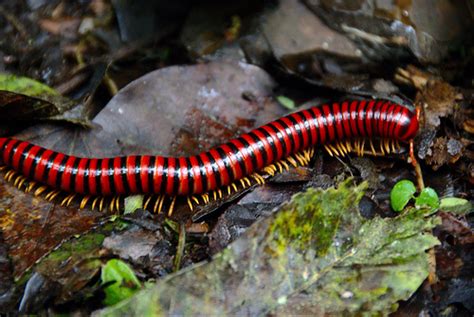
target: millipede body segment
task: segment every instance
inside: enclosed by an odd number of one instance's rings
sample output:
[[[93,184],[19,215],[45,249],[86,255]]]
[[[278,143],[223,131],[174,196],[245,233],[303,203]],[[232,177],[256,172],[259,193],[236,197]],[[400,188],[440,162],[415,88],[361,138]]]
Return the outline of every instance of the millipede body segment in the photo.
[[[327,146],[327,150],[336,154],[351,149],[361,153],[364,149],[364,143],[349,143],[355,140],[377,138],[385,140],[408,142],[414,138],[418,129],[417,115],[401,105],[385,100],[350,100],[339,103],[330,103],[317,106],[288,115],[249,132],[224,144],[197,155],[186,157],[173,157],[138,155],[108,158],[84,158],[72,156],[46,149],[28,142],[10,138],[0,138],[0,165],[4,165],[28,180],[70,193],[94,196],[110,196],[136,194],[152,194],[172,196],[186,196],[204,194],[233,184],[292,156],[320,145]]]

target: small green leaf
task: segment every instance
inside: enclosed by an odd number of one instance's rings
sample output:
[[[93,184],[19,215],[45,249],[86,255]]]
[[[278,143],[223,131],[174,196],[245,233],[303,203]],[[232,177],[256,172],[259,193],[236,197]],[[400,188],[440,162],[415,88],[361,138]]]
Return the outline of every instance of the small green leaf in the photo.
[[[144,196],[142,195],[132,195],[134,196],[129,196],[125,198],[124,214],[129,214],[134,212],[135,210],[143,207],[143,200]]]
[[[453,213],[462,215],[470,213],[474,211],[473,206],[468,200],[460,198],[454,197],[449,197],[441,199],[441,200],[439,208],[440,210]]]
[[[9,74],[0,74],[0,90],[3,90],[22,94],[33,97],[48,95],[56,96],[59,95],[58,92],[46,85],[35,80],[25,77],[21,77]]]
[[[279,103],[283,105],[284,107],[290,110],[296,109],[295,108],[295,102],[291,99],[287,97],[283,96],[279,96],[275,99],[277,99]]]
[[[104,291],[106,295],[104,302],[107,305],[113,305],[132,296],[137,291],[141,288],[141,284],[130,267],[123,261],[117,259],[113,259],[108,261],[102,269],[101,276],[101,282],[103,286],[105,283],[115,282],[105,288]]]
[[[429,187],[427,187],[422,190],[420,194],[415,200],[415,206],[418,208],[425,207],[429,207],[433,209],[437,209],[438,208],[440,204],[438,196],[435,190]]]
[[[416,191],[415,185],[411,181],[407,180],[402,180],[397,182],[391,191],[390,195],[391,205],[392,209],[397,212],[402,211],[407,204],[414,196],[413,196]]]

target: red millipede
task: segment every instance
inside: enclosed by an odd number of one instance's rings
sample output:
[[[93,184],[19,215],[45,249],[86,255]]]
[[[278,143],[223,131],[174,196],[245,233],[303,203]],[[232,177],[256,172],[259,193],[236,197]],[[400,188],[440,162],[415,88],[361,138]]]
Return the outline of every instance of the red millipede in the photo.
[[[391,152],[389,141],[394,149],[394,142],[410,142],[415,136],[419,127],[417,115],[402,105],[386,100],[377,100],[351,100],[338,103],[328,103],[290,114],[251,131],[224,144],[197,155],[186,157],[173,157],[138,155],[108,158],[84,158],[72,156],[46,149],[28,142],[10,138],[0,138],[0,164],[10,168],[12,172],[23,177],[21,183],[27,180],[47,185],[53,189],[75,194],[90,196],[109,196],[139,194],[153,194],[171,196],[187,196],[207,193],[231,186],[235,183],[263,171],[269,174],[277,170],[274,165],[285,160],[307,163],[309,155],[298,155],[319,145],[324,145],[330,154],[344,154],[352,150],[360,154],[364,153],[364,139],[378,138],[385,141],[380,141],[381,152]],[[371,142],[372,153],[376,154]]]

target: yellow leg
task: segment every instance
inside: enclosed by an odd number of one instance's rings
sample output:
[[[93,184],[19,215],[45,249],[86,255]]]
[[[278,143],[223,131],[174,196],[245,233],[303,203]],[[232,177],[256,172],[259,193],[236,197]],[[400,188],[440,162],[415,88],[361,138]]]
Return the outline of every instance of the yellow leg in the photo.
[[[376,156],[376,152],[372,141],[371,139],[369,142],[371,150],[371,153],[375,156]]]
[[[102,197],[101,196],[99,206],[99,210],[101,213],[104,209],[104,199],[106,198]]]
[[[299,166],[298,165],[298,164],[293,157],[291,157],[291,156],[286,159],[286,160],[295,167]]]
[[[75,194],[71,194],[70,196],[69,194],[69,199],[67,200],[66,205],[68,208],[72,203],[73,201],[76,196]]]
[[[192,201],[190,197],[187,197],[187,203],[189,207],[189,208],[192,212],[194,208],[193,207]]]
[[[80,209],[84,209],[91,197],[90,196],[87,196],[83,197],[83,198],[80,203]]]
[[[143,206],[144,209],[147,210],[147,208],[150,202],[152,197],[150,195],[145,201],[144,205]]]
[[[97,203],[99,199],[99,197],[95,197],[93,200],[91,207],[94,211],[96,208]]]
[[[36,182],[30,182],[25,190],[26,193],[28,193],[32,191],[37,184]]]
[[[175,195],[172,199],[169,210],[168,211],[168,217],[171,217],[174,210],[174,208],[176,200],[176,196]]]

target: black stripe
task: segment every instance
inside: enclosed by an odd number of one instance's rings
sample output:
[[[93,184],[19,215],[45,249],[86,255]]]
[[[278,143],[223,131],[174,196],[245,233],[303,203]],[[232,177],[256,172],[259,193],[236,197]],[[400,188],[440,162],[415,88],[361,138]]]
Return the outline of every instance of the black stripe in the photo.
[[[232,164],[229,157],[227,155],[222,147],[217,147],[216,150],[219,154],[225,166],[226,171],[229,176],[230,182],[231,182],[236,179],[234,178],[237,176],[235,176],[232,168]]]
[[[162,180],[159,193],[165,193],[166,191],[167,184],[169,172],[168,169],[168,159],[169,158],[165,157],[163,159],[163,169]]]
[[[150,193],[156,193],[154,187],[154,176],[156,173],[156,166],[155,168],[156,160],[156,156],[151,156],[149,157],[150,159],[148,165],[147,172],[148,170],[148,186]]]
[[[8,158],[7,156],[7,160],[6,165],[13,166],[13,157],[16,152],[18,147],[21,143],[21,142],[15,139],[14,139],[9,142],[11,148]]]
[[[244,158],[241,152],[237,147],[237,146],[230,142],[226,144],[231,148],[231,149],[236,157],[241,171],[242,171],[242,174],[246,174],[247,172],[244,160]]]
[[[202,188],[204,193],[208,191],[208,187],[207,185],[208,183],[207,176],[208,178],[207,173],[204,164],[200,156],[196,156],[199,166],[200,173],[201,177],[201,182]]]
[[[22,173],[23,171],[23,167],[25,159],[28,157],[29,151],[35,146],[31,143],[27,145],[21,154],[19,159],[18,168],[18,172]]]
[[[316,114],[316,109],[312,108],[311,107],[310,112],[314,124],[315,126],[316,136],[317,140],[317,144],[322,144],[322,137],[320,131],[320,126],[317,113]]]
[[[357,123],[359,116],[358,108],[358,103],[359,102],[355,101],[355,116],[354,121],[355,131],[354,131],[352,127],[351,122],[349,122],[351,130],[351,133],[355,136],[361,136],[360,132],[358,128],[358,121]],[[351,106],[354,101],[351,101],[349,105],[350,119],[351,120],[353,120],[352,117]]]
[[[181,170],[180,162],[179,158],[175,158],[175,167],[173,179],[173,194],[177,194],[179,190],[180,180],[180,168]]]
[[[272,124],[268,124],[267,126],[273,131],[278,140],[282,147],[282,157],[284,157],[286,156],[287,148],[282,132],[277,127]]]
[[[410,125],[410,121],[403,121],[403,122],[399,120],[398,122],[399,128],[399,133],[397,137],[401,137],[405,135],[408,130],[408,129]],[[405,110],[403,109],[401,109],[401,116],[403,116]]]
[[[303,123],[304,128],[306,133],[308,137],[308,146],[310,146],[310,147],[314,145],[314,142],[313,137],[311,131],[311,126],[309,121],[306,117],[306,116],[299,112],[297,113],[292,114],[299,117]]]
[[[96,167],[95,174],[93,180],[95,183],[96,193],[100,193],[102,192],[100,178],[101,178],[102,168],[102,159],[96,159],[97,164]]]
[[[377,135],[378,127],[378,122],[380,114],[380,111],[376,108],[378,108],[379,101],[376,101],[373,108],[373,113],[371,126],[372,128],[372,136]]]
[[[90,170],[91,159],[86,159],[86,163],[84,167],[84,176],[83,174],[84,182],[83,180],[84,186],[84,192],[86,195],[90,193],[89,180],[91,175],[90,174],[91,171]]]
[[[56,158],[59,154],[58,152],[52,152],[52,154],[47,161],[47,162],[43,176],[42,181],[46,183],[49,178],[49,175],[53,165],[53,163]]]
[[[62,176],[63,175],[66,168],[66,163],[69,158],[69,156],[68,155],[64,155],[64,156],[60,163],[59,162],[59,167],[57,172],[55,181],[54,183],[56,188],[61,188],[61,184]]]
[[[254,152],[253,148],[244,138],[240,137],[238,140],[245,146],[250,157],[252,165],[252,170],[255,170],[257,167],[257,159]],[[248,170],[246,174],[251,173]]]
[[[248,134],[253,140],[256,145],[257,143],[258,150],[262,157],[264,167],[265,166],[269,164],[267,164],[268,160],[268,157],[263,141],[256,135],[252,132],[248,133]]]
[[[135,159],[134,175],[136,184],[137,190],[139,193],[143,193],[143,188],[141,180],[141,156],[136,156]]]
[[[73,165],[72,166],[69,191],[72,192],[76,192],[76,177],[78,173],[78,166],[80,162],[80,158],[74,157],[74,159],[71,165]]]
[[[114,160],[113,158],[109,158],[108,166],[107,170],[106,174],[107,173],[109,184],[111,194],[112,193],[116,192],[114,176],[114,169],[115,171],[114,164]]]
[[[187,167],[188,181],[188,191],[189,193],[193,193],[194,191],[194,173],[191,162],[188,156],[185,159]]]
[[[330,139],[331,135],[330,137],[329,122],[328,118],[326,115],[323,109],[323,106],[325,106],[329,107],[330,106],[326,104],[322,106],[317,110],[319,110],[321,115],[319,118],[321,119],[322,123],[322,128],[324,129],[326,138],[326,143],[328,143],[327,141],[331,142],[334,141]],[[332,115],[331,110],[329,114]]]
[[[286,117],[293,123],[294,128],[296,131],[299,141],[300,147],[294,151],[296,152],[302,149],[304,145],[304,139],[301,127],[298,123],[296,119],[291,116]]]
[[[127,157],[124,156],[120,158],[120,172],[123,185],[125,193],[128,194],[130,194],[130,188],[127,177]]]
[[[397,107],[393,110],[395,111],[398,110],[398,112],[395,116],[393,120],[394,120],[394,124],[392,130],[390,132],[390,136],[395,138],[398,137],[394,135],[396,129],[398,125],[400,119],[403,113],[403,109]]]
[[[361,131],[360,129],[359,131],[361,136],[368,136],[367,133],[367,131],[365,127],[365,124],[367,116],[367,110],[369,102],[364,102],[363,105],[361,101],[358,101],[358,113],[362,108],[362,114],[361,118],[357,118],[359,119],[363,122]]]
[[[273,138],[266,130],[262,128],[258,128],[257,130],[261,132],[265,137],[265,138],[269,144],[273,155],[274,160],[277,160],[278,154],[277,148],[275,144],[275,142]]]
[[[208,152],[207,152],[203,154],[208,157],[208,158],[211,164],[215,177],[217,188],[221,187],[222,186],[221,177],[219,170],[219,168],[213,156]]]
[[[41,160],[42,156],[46,150],[45,148],[40,148],[36,154],[33,160],[30,168],[29,177],[32,181],[34,179],[35,171],[36,173],[36,168],[39,163]]]
[[[295,140],[293,134],[292,135],[291,130],[289,127],[285,122],[280,119],[279,121],[278,119],[278,123],[283,126],[284,130],[284,133],[288,136],[290,140],[290,144],[291,148],[289,151],[291,153],[295,153]]]
[[[342,126],[342,110],[341,112],[342,105],[339,103],[333,103],[329,105],[330,111],[332,115],[333,119],[333,127],[336,141],[337,140],[343,140],[344,136],[344,135],[343,131],[341,136],[339,133],[338,128],[338,120],[340,121]],[[336,111],[336,106],[338,107],[338,111]]]

